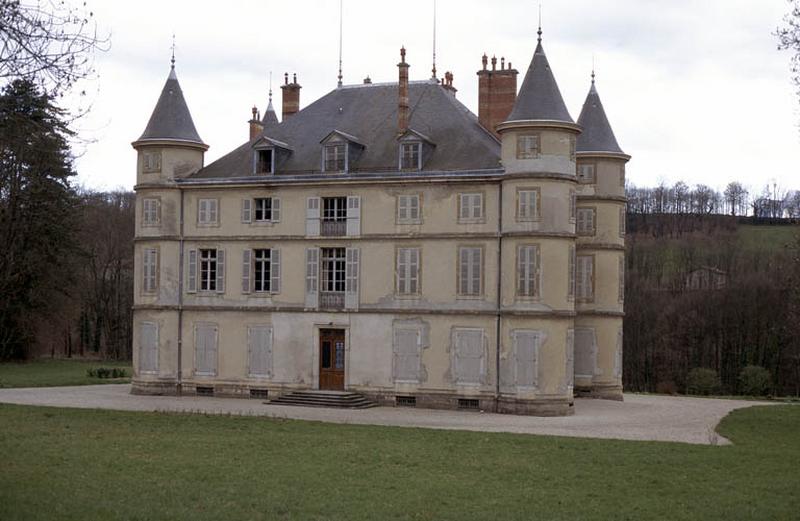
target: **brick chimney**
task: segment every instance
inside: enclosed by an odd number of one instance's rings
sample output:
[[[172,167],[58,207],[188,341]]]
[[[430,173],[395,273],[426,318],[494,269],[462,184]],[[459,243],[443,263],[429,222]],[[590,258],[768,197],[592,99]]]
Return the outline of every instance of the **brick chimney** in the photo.
[[[453,96],[455,97],[457,90],[453,85],[454,76],[452,72],[446,71],[444,77],[442,81],[442,87],[447,91]]]
[[[297,82],[297,77],[295,72],[292,83],[289,84],[288,73],[285,73],[285,84],[281,86],[282,92],[282,121],[296,113],[300,110],[300,90],[302,87]]]
[[[488,62],[488,57],[484,54],[482,58],[482,70],[477,72],[479,79],[479,121],[484,128],[498,136],[495,127],[506,119],[513,108],[516,99],[518,71],[512,68],[511,61],[506,68],[505,58],[501,58],[501,68],[497,70],[497,60],[494,56],[491,61],[491,70],[487,68]]]
[[[401,47],[401,61],[398,65],[399,71],[399,86],[398,91],[399,95],[398,116],[398,131],[401,135],[408,129],[410,112],[409,105],[409,83],[408,74],[409,66],[405,60],[405,56],[406,52],[404,47]]]
[[[261,124],[261,120],[260,115],[256,106],[253,106],[252,111],[252,118],[249,122],[249,139],[252,140],[257,136],[260,135],[263,130],[263,125]]]

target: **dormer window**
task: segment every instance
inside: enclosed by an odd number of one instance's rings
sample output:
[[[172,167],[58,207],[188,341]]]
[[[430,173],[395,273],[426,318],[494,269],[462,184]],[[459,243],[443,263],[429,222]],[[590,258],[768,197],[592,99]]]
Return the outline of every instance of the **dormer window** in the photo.
[[[274,174],[274,151],[271,147],[265,149],[260,149],[255,151],[256,157],[256,167],[255,174]]]
[[[400,170],[421,170],[421,142],[410,142],[400,144]]]
[[[324,146],[324,172],[346,172],[346,155],[347,143],[338,143]]]

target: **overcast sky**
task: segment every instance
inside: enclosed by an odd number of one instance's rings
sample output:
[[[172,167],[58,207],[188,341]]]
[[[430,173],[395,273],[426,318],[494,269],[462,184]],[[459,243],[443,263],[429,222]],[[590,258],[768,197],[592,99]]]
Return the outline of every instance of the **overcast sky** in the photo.
[[[621,147],[633,157],[627,169],[630,181],[640,186],[680,180],[722,188],[733,179],[759,190],[774,182],[784,189],[800,189],[800,104],[789,79],[789,53],[776,51],[775,29],[790,6],[785,0],[542,0],[544,47],[570,113],[576,120],[588,90],[593,56],[596,64],[598,90]],[[335,88],[338,64],[339,0],[247,1],[159,1],[113,2],[89,0],[101,32],[110,33],[111,50],[96,57],[97,80],[86,86],[93,110],[77,124],[82,136],[95,141],[83,147],[77,165],[79,183],[94,189],[132,188],[135,181],[135,153],[130,145],[143,131],[167,77],[173,31],[177,38],[177,74],[200,136],[211,147],[206,154],[206,165],[247,140],[251,106],[266,107],[270,74],[273,70],[274,104],[280,116],[282,73],[297,73],[301,86],[301,108]],[[446,70],[453,71],[459,99],[477,114],[477,76],[482,54],[505,56],[520,72],[520,86],[536,45],[537,1],[437,0],[437,66],[440,78]],[[405,44],[412,81],[431,77],[433,0],[406,0],[399,2],[344,0],[344,83],[360,83],[368,74],[374,82],[396,81],[400,46]]]

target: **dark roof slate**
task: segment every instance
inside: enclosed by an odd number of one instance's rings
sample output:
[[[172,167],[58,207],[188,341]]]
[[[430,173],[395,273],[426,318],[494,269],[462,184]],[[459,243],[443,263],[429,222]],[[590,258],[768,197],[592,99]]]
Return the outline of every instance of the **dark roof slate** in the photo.
[[[280,124],[273,106],[271,96],[263,118],[261,122],[264,129],[270,128],[274,126]]]
[[[204,144],[197,132],[173,67],[170,73],[144,132],[138,140],[157,140],[172,139]]]
[[[566,107],[544,51],[540,39],[526,74],[512,110],[506,121],[535,120],[544,120],[574,123]]]
[[[288,144],[293,151],[277,169],[277,175],[319,172],[321,168],[321,141],[334,130],[359,137],[365,147],[351,168],[351,172],[381,172],[398,171],[398,83],[379,84],[375,83],[341,87],[332,91],[274,127],[265,130],[263,135]],[[435,150],[423,165],[423,171],[473,171],[500,167],[500,143],[480,125],[477,117],[440,85],[432,81],[410,82],[409,95],[411,112],[409,125],[436,144]],[[252,145],[260,138],[256,137],[195,173],[192,178],[215,178],[246,177],[252,175]]]
[[[593,79],[591,86],[578,120],[578,124],[582,126],[582,133],[576,138],[576,152],[597,152],[624,153],[618,144],[605,112]]]

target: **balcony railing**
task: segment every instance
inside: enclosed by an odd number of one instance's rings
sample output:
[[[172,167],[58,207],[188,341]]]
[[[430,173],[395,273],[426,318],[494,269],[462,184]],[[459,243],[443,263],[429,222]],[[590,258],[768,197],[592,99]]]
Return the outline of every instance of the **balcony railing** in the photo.
[[[335,221],[331,220],[322,220],[321,223],[321,236],[346,236],[346,228],[347,222],[344,220]]]
[[[320,309],[344,309],[345,297],[344,292],[326,292],[324,291],[320,293]]]

